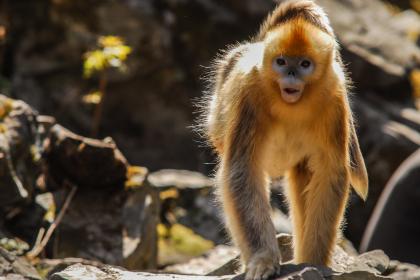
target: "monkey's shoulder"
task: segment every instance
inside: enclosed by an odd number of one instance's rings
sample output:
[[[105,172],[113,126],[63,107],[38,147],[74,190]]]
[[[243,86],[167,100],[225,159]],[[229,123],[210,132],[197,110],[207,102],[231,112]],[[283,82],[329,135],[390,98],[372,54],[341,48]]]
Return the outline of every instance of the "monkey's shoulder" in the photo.
[[[262,42],[247,42],[237,45],[231,46],[226,50],[221,53],[216,60],[215,65],[216,80],[216,84],[222,85],[225,84],[228,79],[233,77],[237,78],[240,77],[244,77],[250,75],[254,75],[258,68],[262,65],[264,48]]]

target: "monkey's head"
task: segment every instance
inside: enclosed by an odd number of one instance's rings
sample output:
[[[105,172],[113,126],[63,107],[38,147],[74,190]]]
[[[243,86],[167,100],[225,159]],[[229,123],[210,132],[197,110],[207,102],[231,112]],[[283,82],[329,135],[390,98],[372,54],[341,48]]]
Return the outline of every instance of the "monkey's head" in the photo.
[[[319,82],[332,64],[334,50],[336,43],[334,37],[321,30],[302,19],[296,19],[277,27],[267,33],[264,39],[264,52],[262,69],[265,78],[264,80],[271,89],[278,93],[285,102],[291,104],[298,102],[306,93],[305,89],[309,87],[310,84]]]

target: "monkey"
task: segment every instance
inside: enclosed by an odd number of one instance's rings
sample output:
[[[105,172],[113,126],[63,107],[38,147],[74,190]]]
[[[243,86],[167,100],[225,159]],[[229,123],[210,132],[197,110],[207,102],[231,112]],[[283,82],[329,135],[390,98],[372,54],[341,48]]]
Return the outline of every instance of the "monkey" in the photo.
[[[349,90],[351,83],[340,55],[337,40],[326,14],[321,7],[310,0],[290,0],[279,4],[266,18],[256,35],[249,40],[230,47],[216,58],[210,78],[209,93],[205,99],[202,120],[204,133],[219,158],[215,180],[227,227],[233,241],[240,249],[242,262],[245,268],[245,279],[250,280],[266,279],[279,272],[281,259],[270,214],[270,179],[284,176],[287,182],[286,193],[293,230],[294,262],[330,266],[334,247],[340,234],[346,205],[351,186],[364,201],[367,197],[368,189],[367,172],[358,141],[349,101]]]

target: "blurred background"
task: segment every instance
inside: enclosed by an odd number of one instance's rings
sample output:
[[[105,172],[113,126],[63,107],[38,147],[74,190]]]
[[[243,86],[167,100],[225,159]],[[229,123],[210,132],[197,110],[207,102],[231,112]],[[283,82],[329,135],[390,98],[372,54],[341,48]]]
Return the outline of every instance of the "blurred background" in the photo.
[[[267,0],[0,0],[0,55],[1,131],[1,154],[0,235],[3,244],[24,244],[22,249],[13,249],[21,255],[28,254],[45,268],[55,267],[43,259],[76,257],[138,269],[156,269],[187,261],[215,248],[231,256],[237,254],[231,247],[216,247],[228,242],[215,201],[210,180],[216,161],[211,151],[191,128],[196,118],[194,100],[200,100],[206,85],[204,79],[213,58],[227,45],[250,38],[276,2]],[[358,249],[382,249],[394,259],[420,264],[420,240],[412,236],[420,236],[420,195],[419,154],[405,161],[418,150],[420,143],[420,0],[317,0],[329,16],[342,48],[343,58],[354,84],[352,102],[361,147],[369,173],[370,185],[369,196],[365,204],[352,193],[343,234]],[[272,199],[278,232],[290,232],[280,180],[274,182]],[[375,207],[379,208],[367,234],[365,230]],[[387,186],[389,190],[380,207],[376,205]],[[46,234],[59,217],[59,226]],[[404,246],[412,247],[417,253],[407,253]],[[384,225],[382,213],[388,213]],[[403,195],[393,195],[403,189]]]

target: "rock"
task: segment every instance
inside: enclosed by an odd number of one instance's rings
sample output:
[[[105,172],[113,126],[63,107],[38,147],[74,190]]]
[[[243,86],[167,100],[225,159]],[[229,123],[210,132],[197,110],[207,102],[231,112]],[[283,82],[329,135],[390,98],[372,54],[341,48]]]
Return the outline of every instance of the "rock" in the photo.
[[[10,280],[14,279],[18,280],[22,279],[27,280],[41,280],[40,276],[32,265],[23,257],[19,257],[15,255],[0,247],[0,276],[7,277],[4,279]]]
[[[104,263],[119,265],[132,269],[145,269],[157,267],[157,236],[156,229],[159,217],[159,203],[158,194],[148,187],[142,187],[138,189],[126,191],[122,185],[120,190],[83,192],[77,193],[62,221],[56,237],[54,258],[77,257],[100,261]],[[58,191],[53,194],[59,196]]]
[[[208,177],[198,172],[183,170],[166,169],[150,173],[147,179],[150,184],[160,191],[160,196],[162,200],[162,207],[161,218],[163,223],[168,224],[181,223],[203,237],[218,244],[222,244],[226,242],[226,233],[222,225],[223,221],[220,212],[219,204],[217,205],[213,187],[213,181]]]
[[[63,271],[52,274],[48,279],[51,280],[68,280],[89,279],[106,280],[110,279],[117,280],[137,280],[150,279],[163,280],[170,279],[174,280],[178,279],[193,280],[197,279],[208,280],[226,280],[230,279],[235,280],[244,280],[244,275],[206,276],[181,275],[160,273],[155,274],[142,272],[131,272],[110,266],[99,266],[99,267],[88,265],[76,264],[68,267]],[[280,274],[272,279],[285,280],[325,280],[329,279],[334,280],[378,280],[393,279],[388,277],[372,274],[368,272],[360,271],[345,273],[336,273],[327,268],[315,266],[286,264],[282,265]]]
[[[283,264],[280,269],[280,273],[272,277],[272,279],[281,280],[285,279],[290,280],[318,280],[331,279],[334,275],[332,270],[328,268],[319,266],[313,266],[305,264],[293,265],[295,264]],[[244,280],[244,273],[236,276],[231,280]]]
[[[341,0],[337,1],[321,0],[319,4],[324,7],[329,16],[333,27],[343,48],[344,61],[349,62],[348,66],[359,93],[369,93],[369,91],[375,91],[394,100],[405,102],[412,102],[412,90],[408,74],[410,70],[420,66],[420,48],[404,34],[399,31],[403,28],[408,31],[413,24],[409,22],[403,27],[402,17],[394,16],[382,1],[376,0],[369,1],[351,0]],[[411,19],[419,26],[420,18]]]
[[[169,188],[174,187],[180,190],[189,189],[198,189],[207,188],[213,186],[212,180],[206,176],[200,173],[192,171],[185,170],[166,169],[158,171],[149,174],[148,181],[154,186],[160,188]]]
[[[102,140],[90,139],[73,133],[57,124],[50,129],[48,140],[44,146],[44,177],[46,188],[52,191],[54,208],[56,212],[60,211],[68,193],[66,189],[70,187],[77,188],[76,193],[59,226],[59,230],[55,234],[54,239],[47,248],[48,255],[54,258],[76,257],[100,261],[105,263],[119,265],[132,269],[147,269],[157,267],[157,234],[156,229],[159,219],[159,196],[157,190],[143,182],[148,170],[137,167],[129,167],[128,163],[111,138]]]
[[[5,221],[4,226],[12,233],[16,236],[24,240],[31,245],[35,242],[39,228],[43,226],[48,224],[44,219],[47,209],[43,208],[37,201],[32,201],[23,207],[19,208],[15,213],[10,213],[7,220]]]
[[[103,264],[99,262],[80,258],[64,258],[60,259],[41,259],[36,263],[36,267],[38,271],[42,271],[44,276],[46,277],[43,278],[47,278],[56,272],[59,272],[65,269],[69,266],[76,264],[80,264],[93,266],[98,267],[103,266]]]
[[[293,259],[292,236],[287,234],[279,234],[277,238],[282,257],[282,266],[280,274],[276,276],[285,279],[335,279],[339,280],[364,279],[391,279],[385,275],[389,266],[389,259],[382,251],[378,250],[368,252],[359,256],[348,255],[340,246],[336,246],[333,256],[333,263],[331,268],[320,266],[316,266],[305,264],[294,265],[289,263]],[[232,274],[239,270],[239,257],[237,256],[216,269],[207,275],[221,275]],[[243,274],[233,278],[238,280],[243,279]]]
[[[388,269],[390,261],[389,257],[381,250],[373,250],[375,251],[370,251],[361,255],[356,258],[358,258],[358,262],[363,263],[375,269],[380,273],[383,273]]]
[[[24,102],[10,99],[0,94],[0,174],[1,178],[0,183],[0,187],[2,190],[0,197],[0,209],[7,212],[6,208],[15,207],[23,203],[29,203],[35,190],[36,180],[40,172],[39,163],[40,156],[41,140],[37,132],[38,126],[36,117],[37,113],[33,110]]]
[[[44,155],[46,163],[46,180],[49,187],[54,189],[54,186],[62,186],[66,180],[71,180],[70,182],[78,187],[82,191],[86,188],[119,188],[123,187],[126,180],[127,169],[128,163],[111,138],[107,138],[102,141],[80,136],[73,133],[59,125],[54,125],[51,129],[49,138],[46,144]]]
[[[236,256],[232,257],[225,263],[219,267],[208,273],[207,274],[207,275],[212,276],[221,276],[231,274],[233,274],[239,271],[240,269],[240,258],[238,254]]]
[[[34,200],[35,193],[39,190],[37,180],[41,172],[41,164],[42,142],[45,137],[42,133],[45,129],[44,125],[38,122],[38,114],[28,105],[21,101],[11,99],[3,95],[0,95],[0,187],[2,190],[0,197],[0,212],[2,217],[0,220],[0,226],[6,228],[12,234],[26,240],[29,244],[34,241],[36,232],[42,222],[42,217],[45,212]]]
[[[63,271],[62,272],[54,273],[49,279],[63,280],[80,279],[109,279],[111,278],[107,277],[106,273],[102,271],[98,268],[94,266],[78,264],[76,264],[67,268]]]
[[[213,276],[194,276],[170,274],[155,274],[143,272],[131,272],[123,270],[119,268],[108,266],[97,267],[86,265],[79,264],[75,264],[67,268],[63,271],[55,273],[47,279],[50,280],[76,280],[85,279],[108,280],[155,280],[223,280],[227,280],[233,278],[230,276],[223,276],[219,277]]]
[[[387,272],[387,273],[392,279],[399,280],[416,280],[420,279],[420,269],[418,266],[411,264],[406,263],[402,263],[398,261],[391,261],[390,266]]]
[[[18,274],[7,274],[7,276],[0,277],[1,280],[25,280],[25,277],[22,276]]]
[[[351,196],[349,205],[346,217],[347,221],[347,225],[345,229],[345,235],[358,247],[369,218],[387,182],[395,171],[405,159],[420,147],[420,113],[412,109],[407,108],[381,100],[377,97],[371,96],[368,98],[353,98],[353,102],[354,114],[357,121],[357,131],[362,152],[367,168],[369,176],[369,192],[367,201],[365,203],[355,195]]]
[[[391,274],[390,277],[395,280],[416,280],[420,279],[420,269],[415,269],[417,270],[413,270],[401,272],[396,272]]]
[[[8,237],[1,232],[0,233],[0,247],[1,247],[6,250],[11,254],[18,256],[22,256],[29,249],[29,245],[25,242],[22,240],[18,238],[14,238]]]
[[[390,280],[394,278],[377,275],[370,273],[362,271],[354,271],[352,272],[348,272],[342,273],[338,275],[335,275],[330,279],[335,280],[357,280],[361,279],[366,280],[386,280],[386,279]]]
[[[159,222],[160,206],[159,194],[155,188],[143,184],[140,188],[128,191],[127,198],[122,210],[123,234],[123,266],[129,269],[135,270],[157,268],[158,249],[157,247],[158,241],[158,236],[156,230]]]
[[[222,276],[227,274],[231,274],[236,269],[230,268],[224,271],[220,270],[216,271],[214,270],[234,259],[238,256],[238,250],[237,248],[224,245],[219,245],[212,249],[203,256],[201,257],[195,258],[185,263],[178,264],[165,267],[164,271],[168,273],[185,274],[199,275],[203,275]]]
[[[315,268],[309,267],[305,268],[303,270],[296,273],[293,273],[281,279],[294,280],[299,280],[303,279],[312,280],[322,280],[324,279],[320,272]]]
[[[383,251],[379,250],[371,251],[366,253],[359,256],[351,256],[345,253],[340,247],[336,247],[333,259],[333,263],[332,267],[335,271],[345,273],[349,273],[358,272],[362,271],[380,275],[386,271],[389,265],[389,258],[385,255]]]
[[[417,243],[420,228],[417,222],[416,214],[420,209],[418,201],[420,200],[420,194],[418,187],[420,180],[420,148],[405,160],[393,175],[386,186],[377,204],[366,228],[361,247],[362,251],[370,250],[378,248],[385,250],[390,257],[402,261],[416,264],[420,264],[420,258],[418,253],[420,249]],[[398,239],[398,243],[393,241]]]

